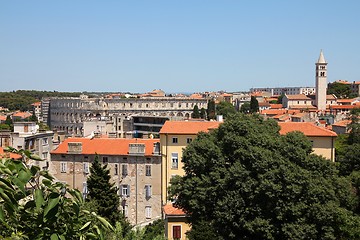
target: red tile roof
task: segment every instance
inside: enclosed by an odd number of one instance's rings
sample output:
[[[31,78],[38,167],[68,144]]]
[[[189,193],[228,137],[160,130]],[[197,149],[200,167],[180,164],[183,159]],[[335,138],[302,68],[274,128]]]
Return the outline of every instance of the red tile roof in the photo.
[[[41,104],[41,102],[36,102],[30,105],[34,106],[40,106]]]
[[[171,204],[168,204],[163,207],[163,209],[165,214],[169,216],[169,215],[172,216],[182,216],[186,215],[184,211],[181,209],[175,207]]]
[[[17,112],[12,115],[14,117],[19,117],[24,119],[30,117],[32,114],[28,112]]]
[[[358,99],[354,98],[352,99],[339,99],[338,98],[337,103],[351,103],[356,101]]]
[[[277,115],[284,114],[288,111],[285,109],[265,109],[267,110],[263,110],[262,109],[261,114],[273,115]]]
[[[273,109],[279,109],[283,108],[282,104],[270,104],[270,108]]]
[[[312,99],[303,94],[297,94],[295,95],[286,95],[286,97],[290,100],[310,100]]]
[[[346,119],[341,121],[340,121],[333,124],[331,125],[334,126],[347,127],[351,122],[351,120]]]
[[[0,115],[0,121],[5,121],[7,117],[5,116]]]
[[[221,123],[222,122],[210,121],[166,121],[160,131],[160,134],[197,134],[200,132],[207,132],[212,129],[218,128],[218,127]]]
[[[17,159],[21,159],[22,157],[21,155],[14,153],[5,152],[3,148],[1,146],[0,149],[0,159],[5,158]]]
[[[355,105],[332,105],[331,104],[330,109],[350,109],[357,108],[357,106]]]
[[[129,144],[137,143],[141,143],[145,144],[145,156],[149,156],[153,155],[153,151],[154,143],[159,143],[159,139],[128,139],[114,138],[116,139],[108,138],[95,138],[91,139],[87,138],[68,138],[63,142],[59,145],[57,149],[51,152],[51,154],[68,154],[68,142],[75,142],[82,143],[82,154],[91,155],[95,154],[104,155],[128,155],[129,148]]]
[[[316,137],[314,136],[323,137],[335,137],[338,135],[334,132],[326,129],[315,125],[313,123],[307,122],[280,122],[278,123],[281,128],[280,130],[280,134],[284,135],[290,132],[294,131],[298,131],[302,132],[307,136],[311,136]]]

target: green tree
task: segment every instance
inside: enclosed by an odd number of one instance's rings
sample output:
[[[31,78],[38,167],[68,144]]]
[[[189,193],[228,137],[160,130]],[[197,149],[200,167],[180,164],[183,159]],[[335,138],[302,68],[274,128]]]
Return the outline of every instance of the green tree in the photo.
[[[259,111],[259,105],[258,101],[255,96],[251,96],[250,105],[250,111],[251,113],[255,113]]]
[[[32,117],[31,115],[28,119],[29,120],[27,121],[36,122],[37,124],[38,120],[34,112],[33,111]]]
[[[208,101],[207,116],[208,120],[215,119],[216,119],[215,104],[214,100],[210,100]]]
[[[351,89],[349,84],[345,84],[337,82],[332,82],[334,83],[329,83],[328,86],[327,90],[327,94],[333,94],[338,98],[342,98],[357,97],[352,94],[351,93]]]
[[[278,97],[277,102],[278,104],[282,104],[282,99],[284,98],[285,94],[283,93]]]
[[[80,192],[76,190],[69,189],[67,185],[59,182],[54,182],[54,178],[47,172],[34,165],[28,167],[25,163],[33,160],[40,161],[41,159],[27,151],[10,148],[9,150],[23,156],[22,160],[4,159],[0,159],[0,176],[0,239],[80,239],[104,239],[104,232],[108,230],[113,231],[113,227],[105,219],[94,213],[84,210],[84,202]]]
[[[96,155],[95,159],[90,168],[90,175],[87,180],[88,191],[87,200],[94,202],[96,207],[96,211],[99,215],[103,216],[108,219],[110,223],[114,225],[118,222],[124,223],[124,217],[119,209],[120,201],[119,197],[117,193],[117,189],[114,185],[114,183],[110,183],[111,175],[110,177],[110,172],[106,165],[101,165]],[[125,225],[123,225],[123,228],[129,227]]]
[[[200,113],[200,117],[201,119],[205,119],[206,117],[206,110],[203,108],[201,108]]]
[[[193,109],[192,118],[200,118],[200,116],[199,109],[197,105],[195,105]]]
[[[311,154],[312,149],[310,141],[300,132],[293,132],[281,137],[279,133],[279,125],[273,120],[265,120],[259,115],[238,115],[227,119],[219,128],[209,133],[200,133],[196,139],[184,150],[183,159],[185,173],[183,177],[174,178],[171,183],[170,194],[176,197],[175,205],[185,210],[189,216],[191,224],[196,225],[204,221],[208,223],[215,233],[226,239],[360,239],[360,217],[354,214],[357,204],[355,194],[350,185],[350,181],[337,175],[337,170],[334,164],[317,155]]]
[[[217,115],[223,115],[224,118],[227,118],[229,115],[237,113],[236,112],[236,110],[234,106],[230,103],[225,101],[221,101],[220,103],[216,105]]]
[[[159,219],[150,224],[146,226],[144,232],[144,236],[142,240],[153,240],[158,237],[160,236],[164,236],[165,234],[165,224],[163,219]]]
[[[360,108],[356,108],[351,111],[351,119],[350,130],[348,139],[348,143],[351,144],[360,143]]]
[[[240,110],[241,113],[246,113],[244,114],[250,113],[251,108],[250,110],[250,104],[249,102],[245,102],[245,103],[241,105]]]

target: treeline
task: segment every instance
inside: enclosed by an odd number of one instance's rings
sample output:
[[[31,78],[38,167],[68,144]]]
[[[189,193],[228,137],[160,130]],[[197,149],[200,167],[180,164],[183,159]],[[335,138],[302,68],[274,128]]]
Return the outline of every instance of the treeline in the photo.
[[[81,93],[77,92],[67,92],[47,91],[25,90],[16,90],[18,91],[6,92],[0,92],[0,106],[6,108],[10,110],[16,110],[27,111],[32,109],[32,108],[31,104],[35,102],[39,101],[44,97],[79,97]]]

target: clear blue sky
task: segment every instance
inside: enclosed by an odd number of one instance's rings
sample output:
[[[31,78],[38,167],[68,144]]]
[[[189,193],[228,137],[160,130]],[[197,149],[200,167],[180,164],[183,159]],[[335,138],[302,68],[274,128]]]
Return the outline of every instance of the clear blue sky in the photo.
[[[322,48],[328,64],[328,82],[343,79],[351,81],[360,80],[360,1],[313,1],[309,0],[293,1],[286,0],[278,1],[203,0],[131,1],[110,0],[106,1],[81,0],[47,1],[34,1],[1,0],[0,5],[0,91],[23,89],[67,91],[120,91],[145,92],[160,88],[167,92],[188,92],[222,90],[230,91],[247,90],[252,87],[305,86],[314,86],[314,64]]]

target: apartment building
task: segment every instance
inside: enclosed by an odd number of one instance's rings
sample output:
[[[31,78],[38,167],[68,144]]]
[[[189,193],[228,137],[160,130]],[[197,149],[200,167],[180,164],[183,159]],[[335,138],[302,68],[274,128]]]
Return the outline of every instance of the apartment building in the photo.
[[[133,225],[138,225],[146,224],[161,217],[161,161],[159,139],[141,139],[97,138],[69,138],[60,144],[58,148],[51,152],[51,164],[50,171],[55,178],[59,181],[67,183],[71,187],[81,190],[85,199],[88,193],[87,184],[87,179],[90,173],[90,167],[96,156],[102,164],[106,164],[110,170],[111,180],[117,187],[123,213]]]

